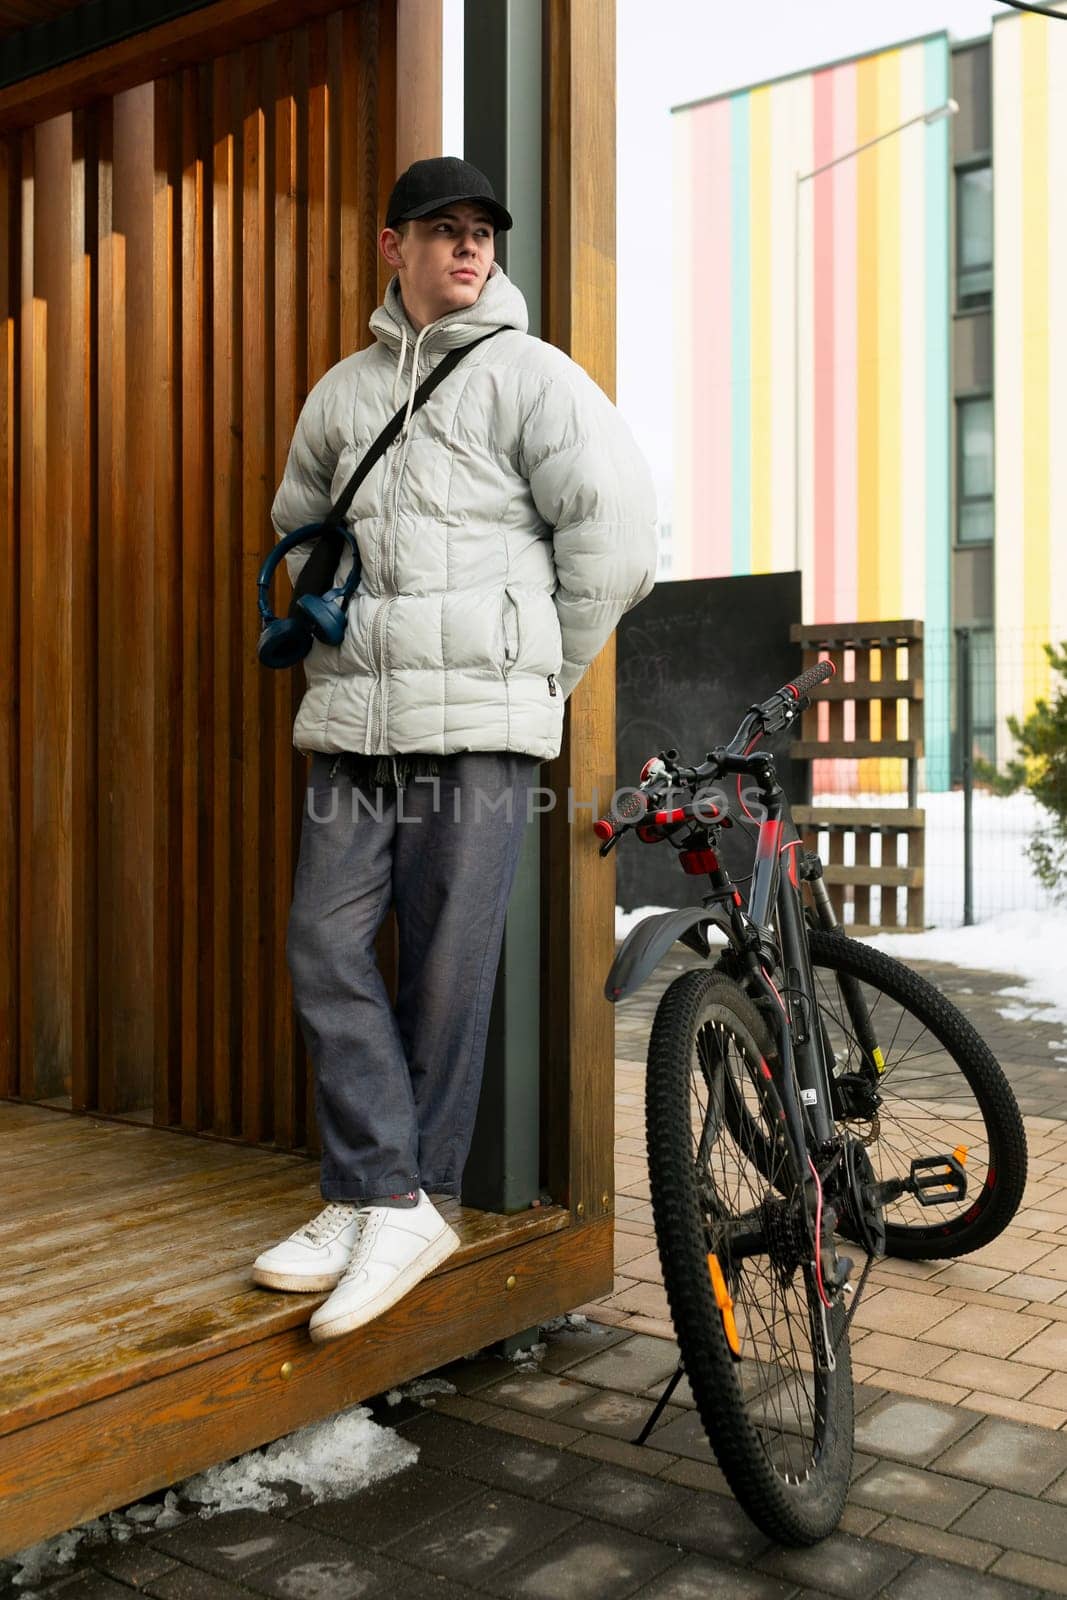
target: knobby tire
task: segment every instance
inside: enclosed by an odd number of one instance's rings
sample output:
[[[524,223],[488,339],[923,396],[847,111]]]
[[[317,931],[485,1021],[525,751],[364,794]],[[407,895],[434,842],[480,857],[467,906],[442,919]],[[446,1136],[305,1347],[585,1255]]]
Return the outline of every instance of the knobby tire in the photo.
[[[682,1358],[698,1411],[717,1459],[739,1503],[769,1537],[787,1545],[813,1544],[836,1529],[846,1500],[853,1448],[853,1391],[848,1337],[839,1344],[834,1372],[815,1373],[811,1352],[814,1281],[809,1268],[789,1269],[760,1252],[728,1265],[738,1315],[742,1360],[732,1357],[709,1271],[708,1251],[727,1236],[730,1185],[736,1186],[736,1215],[744,1222],[760,1205],[774,1208],[776,1239],[786,1230],[790,1185],[802,1194],[794,1161],[780,1133],[780,1101],[759,1066],[774,1054],[767,1026],[754,1004],[731,979],[708,969],[693,969],[672,982],[660,1001],[651,1033],[647,1062],[646,1122],[651,1198],[664,1283]],[[747,1158],[731,1146],[740,1129],[763,1122],[763,1154]],[[772,1148],[788,1163],[770,1183],[764,1174]],[[839,1300],[829,1316],[831,1340],[839,1338],[845,1313]],[[707,1087],[707,1110],[700,1110],[699,1081]],[[694,1136],[693,1093],[702,1136]],[[740,1095],[748,1105],[736,1115]]]

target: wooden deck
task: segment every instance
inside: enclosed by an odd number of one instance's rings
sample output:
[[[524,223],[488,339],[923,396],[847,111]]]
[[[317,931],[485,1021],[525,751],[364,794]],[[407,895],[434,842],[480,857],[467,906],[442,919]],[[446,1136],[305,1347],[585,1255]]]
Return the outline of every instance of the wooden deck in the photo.
[[[534,1209],[511,1217],[467,1210],[454,1203],[442,1207],[464,1240],[462,1249],[385,1316],[357,1333],[323,1346],[312,1345],[304,1324],[324,1297],[263,1291],[250,1282],[249,1265],[259,1250],[289,1233],[319,1207],[318,1164],[303,1157],[21,1103],[0,1100],[0,1133],[4,1210],[0,1223],[0,1307],[5,1338],[0,1359],[0,1556],[237,1454],[604,1292],[611,1282],[611,1217],[579,1224],[564,1207]]]

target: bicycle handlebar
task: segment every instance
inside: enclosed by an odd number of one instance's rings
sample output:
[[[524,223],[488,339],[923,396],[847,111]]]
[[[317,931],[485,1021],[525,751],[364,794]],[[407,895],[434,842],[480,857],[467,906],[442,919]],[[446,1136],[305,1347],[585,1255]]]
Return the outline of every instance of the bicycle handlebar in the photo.
[[[744,753],[753,734],[759,737],[778,733],[795,721],[804,707],[801,703],[808,691],[834,675],[837,668],[829,661],[819,661],[786,684],[761,704],[753,705],[727,749],[729,755]]]
[[[825,660],[816,663],[786,684],[761,704],[751,706],[729,745],[708,753],[708,761],[745,755],[762,736],[779,732],[793,722],[804,708],[806,692],[835,675],[836,669],[831,661]],[[672,772],[660,760],[646,764],[647,780],[630,792],[593,824],[594,833],[602,841],[601,854],[606,853],[616,842],[623,830],[636,825],[649,810],[650,796]],[[712,768],[691,769],[694,775],[710,776]],[[673,759],[676,753],[670,750],[667,755]]]

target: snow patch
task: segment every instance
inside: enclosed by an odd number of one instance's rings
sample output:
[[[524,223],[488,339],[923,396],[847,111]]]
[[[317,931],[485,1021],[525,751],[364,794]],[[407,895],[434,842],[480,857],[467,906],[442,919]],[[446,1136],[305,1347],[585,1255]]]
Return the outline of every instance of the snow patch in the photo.
[[[1007,999],[1017,1002],[1002,1011],[1011,1020],[1036,1020],[1059,1027],[1067,1025],[1067,1002],[1064,979],[1067,968],[1067,910],[1048,909],[1008,911],[971,927],[932,929],[916,934],[895,933],[874,935],[861,941],[900,959],[931,960],[976,970],[1011,973],[1024,981],[1001,992]]]
[[[506,1358],[514,1365],[519,1372],[538,1372],[548,1345],[543,1341],[539,1341],[527,1348],[518,1350]]]
[[[199,1506],[198,1516],[205,1519],[236,1508],[268,1511],[286,1503],[286,1495],[274,1486],[286,1482],[297,1484],[314,1504],[350,1494],[408,1467],[418,1458],[418,1446],[373,1421],[368,1407],[356,1406],[192,1477],[165,1492],[164,1500],[141,1503],[110,1513],[18,1551],[10,1559],[16,1566],[9,1580],[20,1590],[69,1567],[84,1547],[127,1542],[137,1532],[160,1531],[187,1520],[178,1498]],[[28,1590],[22,1600],[36,1600]]]
[[[435,1377],[426,1377],[415,1380],[404,1386],[398,1391],[389,1392],[409,1399],[415,1400],[424,1405],[432,1405],[436,1403],[435,1398],[438,1394],[457,1394],[456,1386],[447,1380]]]
[[[585,1331],[591,1328],[598,1329],[603,1325],[595,1324],[590,1324],[589,1318],[585,1315],[580,1313],[568,1313],[557,1317],[541,1325],[541,1331],[548,1333],[572,1329],[580,1331]]]
[[[273,1486],[284,1481],[297,1483],[314,1504],[352,1493],[411,1465],[417,1457],[417,1446],[373,1421],[369,1407],[355,1406],[324,1421],[307,1426],[271,1444],[194,1477],[179,1486],[186,1499],[201,1503],[200,1517],[209,1517],[231,1509],[250,1508],[266,1511],[285,1503],[285,1495]]]
[[[677,908],[652,905],[637,908],[628,912],[616,905],[615,912],[615,939],[624,939],[636,924],[648,917],[663,914]],[[706,930],[709,944],[713,946],[726,944],[726,935],[716,926],[709,925]],[[694,908],[699,903],[699,892],[694,898]]]

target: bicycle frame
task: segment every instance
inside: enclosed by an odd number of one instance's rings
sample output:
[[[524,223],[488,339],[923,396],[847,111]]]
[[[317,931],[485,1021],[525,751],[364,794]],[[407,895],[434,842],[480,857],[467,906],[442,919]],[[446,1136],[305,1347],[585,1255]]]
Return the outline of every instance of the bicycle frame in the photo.
[[[768,1186],[732,1218],[709,1211],[703,1223],[709,1270],[730,1351],[741,1359],[730,1285],[747,1257],[768,1256],[773,1270],[791,1279],[803,1267],[815,1371],[832,1372],[872,1265],[886,1251],[885,1205],[908,1192],[924,1207],[966,1198],[965,1152],[915,1157],[908,1176],[878,1177],[864,1142],[849,1127],[849,1118],[879,1105],[878,1080],[886,1066],[859,980],[839,972],[838,983],[863,1070],[836,1075],[837,1063],[816,984],[803,885],[809,884],[815,924],[841,934],[816,853],[803,849],[771,752],[756,748],[762,738],[788,728],[808,705],[806,691],[833,671],[820,663],[747,713],[731,742],[709,751],[702,765],[678,765],[678,751],[663,751],[644,764],[639,785],[593,825],[604,855],[631,829],[647,844],[669,839],[686,874],[710,880],[700,905],[646,917],[630,931],[616,955],[604,987],[609,1000],[631,995],[678,940],[706,960],[713,955],[706,929],[712,923],[727,935],[731,952],[718,969],[758,1010],[767,1028],[746,1035],[739,998],[732,1001],[715,980],[706,990],[687,973],[674,981],[688,996],[712,995],[743,1060],[744,1086],[732,1088],[732,1115],[713,1116],[712,1058],[692,1041],[693,1014],[671,1010],[670,990],[663,998],[671,1054],[657,1059],[664,1077],[649,1084],[674,1083],[680,1066],[691,1077],[697,1063],[709,1090],[694,1161],[699,1167],[725,1129],[743,1147],[748,1133],[744,1096],[753,1090],[771,1133],[752,1140],[747,1157]],[[747,906],[718,854],[721,831],[736,821],[710,800],[705,786],[736,778],[742,807],[757,831]],[[855,1284],[853,1260],[836,1249],[841,1238],[858,1243],[867,1259]],[[672,1381],[639,1437],[643,1442],[671,1394]],[[753,784],[751,811],[741,796],[742,778]],[[733,1069],[723,1056],[723,1084]],[[677,1159],[673,1142],[664,1161]],[[730,1028],[731,1005],[739,1023]]]
[[[798,1159],[803,1163],[809,1149],[829,1145],[835,1134],[828,1064],[824,1059],[822,1029],[815,1024],[817,1012],[813,974],[806,934],[797,855],[801,847],[785,794],[777,780],[773,755],[764,753],[727,758],[726,771],[756,778],[764,818],[759,822],[748,911],[743,911],[732,881],[712,850],[708,873],[714,898],[727,903],[732,945],[745,961],[750,982],[772,1005],[780,1067],[774,1076]],[[784,982],[781,992],[767,969],[777,953],[771,933],[772,913],[776,914]]]

